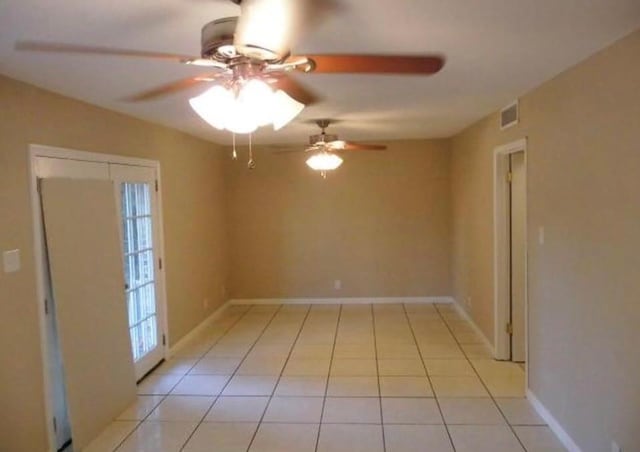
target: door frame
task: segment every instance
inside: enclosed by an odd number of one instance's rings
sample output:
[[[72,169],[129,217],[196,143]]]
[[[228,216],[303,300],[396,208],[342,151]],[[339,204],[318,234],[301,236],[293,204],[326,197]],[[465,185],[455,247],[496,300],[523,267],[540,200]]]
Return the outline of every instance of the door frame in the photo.
[[[32,216],[33,252],[36,281],[36,300],[39,319],[40,341],[41,355],[43,368],[44,404],[44,415],[47,432],[49,451],[56,452],[56,436],[53,423],[54,416],[53,395],[53,385],[49,372],[50,364],[49,360],[50,352],[47,336],[48,323],[46,309],[46,267],[44,244],[44,233],[41,220],[42,216],[38,185],[37,161],[38,157],[44,157],[100,163],[107,163],[147,167],[154,169],[157,179],[158,186],[157,199],[158,252],[163,261],[162,269],[158,270],[158,287],[157,300],[158,306],[163,312],[162,328],[166,337],[165,343],[161,344],[164,357],[168,356],[169,333],[168,326],[166,287],[166,264],[164,238],[160,163],[158,161],[115,155],[82,151],[36,144],[29,144],[28,162],[31,209]]]
[[[527,137],[495,148],[493,155],[494,176],[493,180],[494,192],[494,255],[493,259],[494,281],[494,330],[495,358],[499,360],[510,360],[511,345],[510,336],[505,329],[510,317],[510,237],[508,220],[510,188],[507,178],[509,170],[509,155],[518,152],[524,152],[525,178],[525,186],[526,188],[527,159]],[[525,258],[525,299],[524,303],[525,329],[525,359],[526,375],[528,375],[529,356],[528,349],[528,283],[527,258]],[[525,256],[528,256],[527,250],[528,240],[525,240]],[[528,207],[528,198],[525,194],[525,203]],[[525,218],[525,237],[527,237],[526,222]],[[529,214],[526,208],[525,216]]]

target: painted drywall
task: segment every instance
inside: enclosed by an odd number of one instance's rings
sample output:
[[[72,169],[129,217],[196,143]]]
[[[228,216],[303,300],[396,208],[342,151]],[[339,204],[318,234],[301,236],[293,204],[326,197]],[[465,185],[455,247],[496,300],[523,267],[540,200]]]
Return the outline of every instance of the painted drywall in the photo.
[[[450,296],[450,186],[449,175],[450,155],[448,142],[444,140],[390,142],[388,151],[345,154],[343,166],[323,179],[306,166],[304,153],[274,154],[274,149],[257,149],[256,156],[257,167],[249,172],[246,167],[246,148],[242,148],[240,161],[227,161],[227,196],[230,227],[230,293],[233,298],[361,297]],[[335,290],[334,280],[341,280],[341,289]]]
[[[174,343],[194,327],[226,299],[223,291],[226,278],[226,252],[222,155],[212,144],[169,129],[154,125],[56,95],[4,77],[0,77],[0,250],[21,249],[22,269],[16,273],[0,273],[0,342],[4,345],[0,350],[0,448],[13,451],[43,451],[46,447],[42,372],[38,310],[41,303],[36,298],[36,292],[28,172],[28,147],[30,143],[159,160],[162,172],[166,255],[164,259],[166,266],[170,342]],[[205,298],[209,298],[209,308],[205,310],[202,303]]]
[[[494,147],[522,137],[528,137],[528,267],[530,388],[585,452],[610,450],[611,440],[616,440],[623,450],[637,450],[640,444],[640,361],[634,344],[640,343],[640,280],[637,273],[640,268],[640,203],[640,50],[640,34],[639,30],[521,98],[521,124],[503,132],[499,131],[497,114],[490,115],[454,138],[452,145],[453,241],[453,284],[455,297],[461,302],[471,297],[471,306],[466,308],[488,337],[493,339],[493,242],[492,156]],[[538,241],[539,227],[544,227],[545,242],[542,246]]]

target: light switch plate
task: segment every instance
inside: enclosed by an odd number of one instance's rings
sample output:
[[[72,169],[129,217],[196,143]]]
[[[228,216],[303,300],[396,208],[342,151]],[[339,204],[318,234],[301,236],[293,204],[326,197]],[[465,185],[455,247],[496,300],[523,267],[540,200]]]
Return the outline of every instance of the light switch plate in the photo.
[[[11,273],[19,271],[21,267],[20,250],[16,249],[17,250],[3,251],[3,267],[5,273]]]

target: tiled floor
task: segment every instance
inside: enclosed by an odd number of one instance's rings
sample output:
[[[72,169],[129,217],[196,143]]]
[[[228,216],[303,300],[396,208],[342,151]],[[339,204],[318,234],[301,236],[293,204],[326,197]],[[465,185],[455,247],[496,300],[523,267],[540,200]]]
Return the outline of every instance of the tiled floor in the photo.
[[[524,399],[524,370],[517,364],[493,361],[472,327],[449,305],[406,304],[231,306],[209,331],[161,366],[139,385],[139,399],[92,443],[88,451],[186,451],[193,452],[272,451],[276,452],[333,451],[395,451],[551,452],[565,450]]]

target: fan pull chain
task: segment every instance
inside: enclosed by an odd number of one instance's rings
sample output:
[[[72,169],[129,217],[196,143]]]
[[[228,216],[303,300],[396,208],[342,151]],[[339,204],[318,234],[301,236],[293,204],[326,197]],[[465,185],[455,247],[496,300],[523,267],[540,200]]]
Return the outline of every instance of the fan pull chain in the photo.
[[[249,159],[247,165],[250,170],[255,168],[256,164],[253,158],[252,143],[252,134],[249,134]]]
[[[237,160],[238,158],[238,154],[236,148],[236,137],[235,133],[232,133],[233,146],[232,157],[233,160]]]

